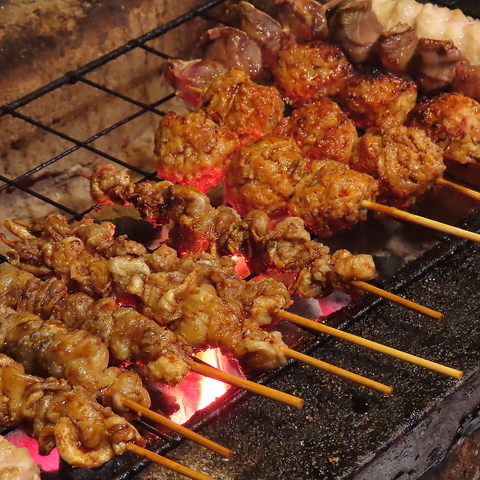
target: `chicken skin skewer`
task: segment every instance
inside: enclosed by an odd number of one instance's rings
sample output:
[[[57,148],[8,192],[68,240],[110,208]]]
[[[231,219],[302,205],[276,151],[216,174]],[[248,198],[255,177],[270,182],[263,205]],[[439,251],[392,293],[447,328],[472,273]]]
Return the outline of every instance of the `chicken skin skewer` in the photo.
[[[4,354],[0,354],[0,395],[2,399],[0,406],[0,425],[11,428],[22,424],[32,436],[38,440],[40,453],[47,454],[56,446],[61,458],[71,465],[86,468],[101,466],[115,455],[124,453],[130,442],[142,446],[146,443],[134,427],[123,418],[113,412],[111,408],[102,406],[82,386],[71,386],[64,379],[60,380],[50,377],[45,379],[40,377],[26,374],[24,366]]]
[[[121,401],[125,397],[147,408],[151,405],[148,393],[143,387],[140,377],[135,373],[108,366],[109,358],[108,351],[100,339],[83,330],[71,330],[57,320],[43,320],[36,315],[27,312],[19,313],[0,302],[0,347],[2,352],[11,356],[22,363],[28,372],[49,375],[59,378],[65,378],[73,385],[80,385],[97,398],[103,404],[128,417],[137,417]]]
[[[144,219],[155,225],[165,224],[170,220],[175,224],[169,235],[172,244],[182,252],[208,250],[217,256],[241,254],[245,257],[253,274],[262,274],[266,269],[292,273],[295,278],[290,288],[306,296],[327,296],[335,287],[349,291],[351,280],[369,281],[375,276],[375,269],[372,258],[368,255],[353,255],[343,250],[335,256],[330,256],[328,247],[312,240],[301,219],[286,219],[278,224],[272,232],[269,228],[270,220],[266,213],[257,210],[250,212],[244,219],[231,207],[214,208],[206,195],[191,187],[175,185],[165,182],[132,184],[127,173],[107,165],[96,168],[91,178],[91,191],[94,201],[101,203],[115,202],[121,205],[134,204]],[[343,260],[337,265],[336,260],[340,255]]]
[[[259,328],[260,324],[270,323],[273,312],[290,304],[288,292],[283,285],[270,279],[245,284],[236,294],[221,296],[222,286],[228,284],[229,276],[235,276],[233,260],[226,258],[222,260],[223,268],[211,268],[218,264],[218,260],[210,255],[178,259],[177,252],[165,246],[157,249],[149,259],[125,255],[107,259],[93,256],[84,249],[81,239],[67,236],[64,240],[56,242],[35,238],[37,254],[35,260],[22,258],[21,241],[10,243],[18,248],[11,251],[10,259],[15,256],[20,261],[12,261],[17,267],[29,269],[32,264],[40,265],[43,273],[46,265],[50,276],[57,275],[74,284],[83,291],[108,296],[113,294],[122,298],[136,299],[141,313],[161,324],[165,324],[196,350],[218,345],[227,355],[233,355],[252,369],[267,370],[283,364],[286,360],[281,350],[284,345],[278,332],[265,332]],[[270,304],[267,310],[255,307],[266,298]],[[272,297],[271,286],[280,294]],[[68,258],[68,268],[65,268],[65,258]],[[73,271],[77,273],[74,277],[69,274]],[[102,278],[98,274],[99,270],[103,273]]]
[[[25,271],[7,267],[0,270],[0,277],[2,281],[0,288],[0,297],[10,307],[19,312],[28,312],[38,315],[45,320],[52,318],[62,321],[70,328],[86,330],[102,339],[109,349],[111,361],[117,364],[138,363],[142,376],[174,386],[179,383],[190,370],[184,359],[191,354],[191,349],[178,337],[172,332],[163,328],[154,321],[143,316],[131,308],[119,307],[113,298],[108,297],[97,301],[82,292],[70,293],[65,283],[55,277],[44,281]]]

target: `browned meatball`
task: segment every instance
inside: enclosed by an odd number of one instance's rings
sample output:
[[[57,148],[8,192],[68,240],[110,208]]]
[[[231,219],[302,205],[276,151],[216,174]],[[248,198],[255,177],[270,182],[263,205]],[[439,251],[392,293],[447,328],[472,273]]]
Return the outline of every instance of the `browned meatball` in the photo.
[[[204,112],[200,111],[179,115],[172,111],[165,115],[160,123],[155,135],[155,150],[157,170],[158,175],[171,182],[194,186],[204,192],[219,182],[226,168],[229,158],[237,147],[238,143],[238,136],[227,127],[216,123]]]
[[[280,53],[277,64],[273,71],[276,84],[279,89],[288,99],[288,103],[294,106],[298,106],[312,99],[330,99],[335,97],[343,87],[346,79],[353,74],[353,68],[339,48],[317,41],[288,47]]]
[[[378,179],[380,188],[378,201],[401,208],[405,207],[414,203],[417,197],[433,187],[445,170],[443,159],[442,149],[437,145],[421,130],[417,128],[402,126],[393,126],[380,130],[372,129],[368,131],[360,138],[352,158],[352,168],[358,171],[367,173]]]
[[[417,87],[415,82],[409,77],[383,73],[375,73],[371,74],[356,75],[348,79],[341,93],[341,106],[355,122],[358,127],[363,129],[380,125],[393,117],[399,124],[403,124],[407,117],[408,113],[415,105],[417,98]]]
[[[298,109],[294,110],[290,117],[286,117],[277,130],[281,134],[292,136],[300,148],[304,156],[312,160],[320,159],[325,160],[333,160],[345,163],[349,163],[353,147],[358,138],[357,131],[355,125],[340,108],[336,102],[326,100],[307,103]]]
[[[302,156],[299,148],[292,138],[271,134],[248,144],[242,146],[235,157],[228,166],[225,176],[225,184],[228,200],[242,216],[255,209],[264,210],[270,217],[277,217],[285,214],[287,203],[293,193],[296,184],[304,174],[306,161]]]
[[[366,220],[367,210],[361,206],[363,200],[375,201],[378,189],[378,182],[368,174],[358,172],[341,163],[333,161],[323,161],[312,164],[312,168],[300,181],[296,186],[294,194],[289,203],[288,208],[291,215],[299,217],[303,219],[308,230],[321,236],[329,236],[344,228],[348,228],[360,220]]]
[[[459,93],[444,93],[422,102],[413,109],[407,122],[408,125],[418,127],[424,130],[433,141],[443,148],[444,159],[463,164],[478,164],[480,160],[480,103]]]
[[[202,96],[200,108],[215,120],[221,120],[232,130],[240,135],[251,134],[258,136],[272,133],[283,116],[285,106],[277,88],[259,85],[252,81],[243,70],[235,68],[230,71],[216,77],[206,89]]]

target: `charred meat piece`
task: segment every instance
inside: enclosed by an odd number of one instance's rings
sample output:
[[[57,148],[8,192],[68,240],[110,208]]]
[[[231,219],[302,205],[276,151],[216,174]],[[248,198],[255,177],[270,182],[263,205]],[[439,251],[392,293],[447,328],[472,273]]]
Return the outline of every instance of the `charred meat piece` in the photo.
[[[429,138],[424,131],[417,128],[394,125],[389,127],[369,130],[360,138],[352,158],[352,166],[355,170],[369,174],[379,181],[379,192],[378,201],[399,208],[403,208],[415,203],[417,197],[431,189],[442,175],[445,169],[442,149]]]
[[[366,219],[367,210],[361,206],[363,200],[375,201],[378,190],[378,182],[368,174],[357,172],[346,165],[333,161],[314,162],[311,168],[298,183],[294,193],[288,205],[288,209],[291,215],[299,217],[303,219],[308,230],[320,236],[330,236],[342,229],[350,227],[359,221]]]
[[[276,66],[273,70],[276,85],[285,97],[290,105],[298,107],[310,100],[334,99],[342,89],[347,78],[353,74],[353,67],[339,48],[322,42],[311,42],[305,44],[291,46],[281,52]]]
[[[444,93],[421,102],[411,111],[407,125],[417,127],[424,130],[431,139],[442,148],[445,161],[456,162],[463,164],[478,164],[480,160],[480,104],[473,99],[459,93]]]
[[[340,103],[343,109],[355,122],[358,127],[364,129],[382,124],[387,121],[394,121],[400,124],[404,123],[410,110],[415,106],[417,98],[417,86],[410,77],[377,72],[372,74],[361,74],[350,77],[341,93]]]
[[[273,132],[275,128],[283,116],[285,105],[279,93],[276,88],[256,84],[241,69],[232,69],[232,70],[216,77],[209,85],[202,95],[202,99],[199,108],[203,110],[216,121],[221,121],[230,129],[240,135],[246,135],[261,136]]]
[[[272,217],[279,217],[286,214],[286,205],[293,193],[296,184],[303,175],[306,165],[306,161],[302,156],[300,149],[292,138],[278,135],[271,134],[241,147],[234,159],[230,163],[225,175],[225,186],[228,200],[241,215],[245,215],[253,210],[262,210]]]
[[[167,113],[162,119],[155,134],[155,146],[154,150],[158,175],[166,180],[176,183],[191,185],[204,192],[221,180],[230,158],[238,146],[238,136],[223,124],[216,123],[203,110],[179,115],[174,112]]]
[[[285,118],[276,131],[281,134],[291,136],[300,148],[303,156],[311,160],[333,160],[345,163],[349,163],[353,147],[358,138],[356,127],[354,123],[341,109],[337,103],[328,100],[312,101],[293,111],[291,115]]]

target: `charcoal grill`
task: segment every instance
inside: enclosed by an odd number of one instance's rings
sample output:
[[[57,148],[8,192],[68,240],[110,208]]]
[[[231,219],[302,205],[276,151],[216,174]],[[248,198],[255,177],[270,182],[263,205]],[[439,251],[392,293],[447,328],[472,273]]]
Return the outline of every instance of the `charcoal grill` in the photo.
[[[226,462],[214,454],[171,434],[160,433],[144,423],[138,427],[151,434],[151,449],[220,480],[327,479],[416,479],[435,466],[478,426],[480,399],[480,318],[476,311],[480,303],[479,246],[470,242],[447,238],[387,219],[373,219],[366,225],[361,225],[330,240],[331,247],[375,254],[383,287],[398,294],[443,312],[444,320],[436,322],[369,295],[328,316],[328,323],[393,347],[463,370],[463,380],[455,381],[347,343],[316,335],[282,322],[281,329],[287,341],[305,353],[394,387],[394,395],[388,398],[291,361],[284,367],[259,377],[257,381],[305,399],[305,407],[299,410],[231,388],[225,395],[189,420],[187,426],[236,451],[233,460]],[[10,179],[1,171],[0,199],[14,194],[32,196],[76,219],[96,211],[94,206],[80,210],[56,200],[54,193],[47,195],[36,192],[32,181],[58,162],[68,162],[77,152],[88,152],[98,157],[98,163],[112,162],[136,172],[140,179],[158,180],[155,173],[121,159],[96,144],[105,145],[112,133],[144,115],[162,116],[169,108],[175,95],[169,94],[152,103],[145,103],[90,79],[89,75],[138,49],[161,59],[169,58],[169,54],[151,45],[158,39],[201,19],[211,22],[215,18],[215,8],[226,0],[215,0],[204,4],[39,89],[0,108],[0,119],[13,118],[65,140],[70,147],[51,158],[40,158],[37,166]],[[82,84],[137,107],[135,112],[83,140],[24,113],[30,104],[56,91]],[[127,453],[98,469],[84,470],[61,465],[58,479],[93,480],[102,478],[148,480],[178,477]],[[438,191],[427,196],[417,208],[473,231],[480,231],[480,212],[473,203],[463,202],[453,208],[444,208],[453,196]],[[445,1],[441,3],[452,8],[460,7],[469,15],[480,17],[480,5],[473,1]],[[375,244],[368,232],[373,226],[383,233]]]

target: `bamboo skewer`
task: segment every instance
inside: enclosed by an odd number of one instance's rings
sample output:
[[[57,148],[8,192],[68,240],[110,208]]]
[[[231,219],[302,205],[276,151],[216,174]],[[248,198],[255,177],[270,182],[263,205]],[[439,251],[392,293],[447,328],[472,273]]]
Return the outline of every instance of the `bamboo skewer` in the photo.
[[[372,285],[366,282],[360,281],[351,281],[350,283],[357,288],[377,295],[388,300],[392,301],[405,307],[436,319],[438,320],[442,318],[443,314],[434,310],[428,308],[411,301],[403,298],[379,288]]]
[[[414,223],[436,230],[462,238],[465,238],[476,242],[480,242],[480,234],[479,234],[455,227],[433,220],[407,212],[394,207],[391,207],[365,200],[360,203],[365,208],[379,212]]]
[[[138,413],[153,420],[158,423],[178,433],[215,452],[220,454],[229,459],[233,457],[233,451],[183,426],[178,424],[159,414],[125,397],[122,397],[122,402],[125,406]]]
[[[392,394],[393,390],[392,388],[380,383],[335,366],[296,351],[285,347],[283,347],[283,351],[286,356],[321,369],[338,376],[362,385],[379,391],[388,396]]]
[[[436,182],[441,185],[456,191],[459,193],[469,197],[476,200],[480,200],[480,192],[466,187],[450,181],[443,178],[441,178]]]
[[[127,449],[132,452],[156,463],[178,473],[195,480],[213,480],[212,478],[189,468],[146,449],[135,444],[132,443],[127,445]]]
[[[191,359],[185,359],[186,363],[190,366],[191,370],[197,373],[213,378],[249,391],[293,406],[300,409],[304,404],[304,400],[286,393],[256,383],[238,376],[232,375],[215,368],[195,361]]]
[[[385,354],[408,362],[457,379],[462,378],[463,372],[404,352],[363,338],[335,328],[305,318],[287,311],[281,310],[278,315],[294,323],[347,341]]]

